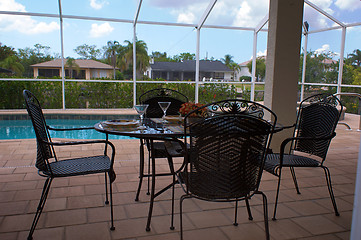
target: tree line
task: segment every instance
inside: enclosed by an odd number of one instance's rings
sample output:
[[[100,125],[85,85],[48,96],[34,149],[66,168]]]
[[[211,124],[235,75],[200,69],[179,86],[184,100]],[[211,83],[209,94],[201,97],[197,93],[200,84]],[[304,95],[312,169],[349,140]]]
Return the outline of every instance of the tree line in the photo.
[[[115,79],[128,79],[132,77],[133,67],[133,43],[126,39],[123,44],[116,41],[108,41],[105,46],[98,48],[94,45],[83,44],[75,48],[74,52],[78,54],[80,59],[93,59],[113,66],[113,74]],[[13,47],[4,45],[0,42],[0,67],[12,71],[14,77],[21,77],[32,78],[33,76],[31,65],[52,60],[60,57],[60,54],[50,54],[50,47],[39,44],[35,44],[34,46],[16,50]],[[315,83],[337,83],[339,65],[339,61],[332,61],[334,54],[331,52],[318,54],[314,51],[307,52],[306,82]],[[149,55],[147,44],[142,40],[136,40],[137,77],[142,75],[149,65],[152,58],[155,61],[163,61],[178,62],[186,60],[195,60],[195,54],[187,52],[172,56],[170,56],[165,52],[154,51]],[[361,85],[361,51],[357,49],[345,57],[342,84]],[[265,78],[266,62],[265,57],[258,57],[256,60],[256,81],[261,81]],[[241,66],[233,60],[233,56],[227,53],[224,58],[218,59],[233,71],[233,79],[236,79],[236,72],[240,70]],[[69,69],[77,70],[77,66],[74,58],[68,57],[65,65]],[[304,54],[301,54],[300,63],[300,73],[299,78],[301,81]],[[250,77],[246,76],[240,76],[238,80],[250,81]],[[250,74],[252,71],[252,62],[251,61],[247,64]],[[8,77],[7,74],[1,73],[0,77]],[[212,56],[209,60],[215,60]]]

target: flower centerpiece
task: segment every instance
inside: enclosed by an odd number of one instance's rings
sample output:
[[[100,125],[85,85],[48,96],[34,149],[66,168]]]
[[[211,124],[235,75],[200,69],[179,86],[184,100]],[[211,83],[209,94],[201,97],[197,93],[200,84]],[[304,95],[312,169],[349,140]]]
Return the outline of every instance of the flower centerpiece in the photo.
[[[204,104],[199,103],[187,102],[182,104],[180,110],[179,108],[180,115],[184,117],[185,115],[198,108],[204,106]],[[190,117],[198,117],[203,115],[206,111],[207,110],[203,108],[191,114]]]

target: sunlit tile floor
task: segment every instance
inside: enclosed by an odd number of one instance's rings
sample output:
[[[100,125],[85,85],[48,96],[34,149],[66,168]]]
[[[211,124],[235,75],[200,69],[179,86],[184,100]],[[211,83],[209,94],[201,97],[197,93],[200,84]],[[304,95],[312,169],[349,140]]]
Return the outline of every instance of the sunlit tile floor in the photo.
[[[114,185],[114,199],[115,231],[110,231],[110,214],[109,207],[104,205],[104,174],[97,175],[55,179],[51,188],[46,206],[34,234],[34,239],[135,239],[143,240],[150,239],[161,240],[179,239],[179,201],[176,202],[175,230],[170,230],[170,190],[157,198],[155,202],[150,232],[145,231],[150,196],[146,194],[146,181],[144,182],[139,202],[134,201],[138,181],[139,159],[139,140],[115,140],[116,150],[115,170],[118,175]],[[277,240],[288,239],[349,239],[352,214],[354,189],[360,137],[360,132],[356,131],[359,117],[355,115],[347,115],[344,121],[352,125],[353,131],[347,131],[345,126],[341,125],[337,128],[337,135],[332,142],[327,159],[326,164],[330,168],[337,203],[341,216],[335,217],[328,193],[322,169],[304,169],[296,171],[301,191],[300,195],[296,194],[290,174],[285,170],[282,182],[277,221],[269,220],[271,239]],[[34,163],[36,155],[36,144],[34,139],[28,140],[16,140],[0,141],[0,239],[26,239],[42,189],[44,178],[38,176]],[[184,200],[184,221],[185,239],[192,240],[196,239],[219,240],[265,239],[261,198],[257,195],[250,202],[254,219],[250,222],[244,203],[240,204],[238,212],[239,226],[233,226],[234,205],[230,203],[213,203],[196,200]],[[265,172],[260,189],[267,194],[270,219],[272,214],[276,187],[276,178]],[[58,151],[59,157],[64,158],[99,152],[98,146],[77,146],[72,148],[63,148]],[[156,187],[160,189],[171,181],[168,177],[157,178]],[[157,171],[167,170],[166,159],[157,161]],[[176,187],[176,200],[183,194],[182,188]]]

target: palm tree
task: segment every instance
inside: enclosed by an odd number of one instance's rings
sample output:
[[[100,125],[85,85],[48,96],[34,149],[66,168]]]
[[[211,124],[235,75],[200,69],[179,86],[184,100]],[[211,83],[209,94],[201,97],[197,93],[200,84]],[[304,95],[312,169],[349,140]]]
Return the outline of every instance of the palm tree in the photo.
[[[348,55],[348,56],[352,64],[356,64],[356,66],[361,67],[361,50],[357,49],[353,51],[354,52]]]
[[[230,65],[230,68],[233,72],[233,79],[235,82],[236,78],[235,80],[236,76],[236,72],[240,70],[241,70],[241,66],[238,64],[234,62],[233,61]]]
[[[14,72],[18,75],[21,75],[22,72],[24,72],[24,68],[22,64],[20,63],[18,58],[14,55],[10,55],[1,62],[0,63],[0,67],[10,70]]]
[[[262,80],[265,76],[266,65],[265,64],[265,57],[259,57],[257,58],[256,59],[256,70],[255,75],[257,83],[258,82]],[[246,66],[248,67],[250,73],[252,73],[252,61],[249,61]]]
[[[231,68],[231,65],[234,61],[231,59],[234,57],[229,54],[225,55],[224,58],[221,58],[221,62],[225,64],[227,67]]]
[[[136,59],[137,73],[142,74],[143,74],[149,65],[149,57],[147,51],[147,46],[145,42],[141,40],[136,40]],[[129,68],[133,60],[133,43],[127,40],[125,42],[126,44],[124,54],[120,62],[120,68],[125,67]]]
[[[117,54],[120,53],[123,47],[124,46],[120,45],[118,41],[108,41],[107,44],[106,48],[105,46],[104,58],[106,58],[109,64],[110,62],[113,67],[113,76],[115,80],[115,70],[117,63]]]
[[[77,75],[80,71],[79,65],[76,62],[74,58],[69,57],[66,62],[65,66],[68,68],[69,74],[69,78],[72,79],[73,77],[73,71],[74,69],[77,73]]]

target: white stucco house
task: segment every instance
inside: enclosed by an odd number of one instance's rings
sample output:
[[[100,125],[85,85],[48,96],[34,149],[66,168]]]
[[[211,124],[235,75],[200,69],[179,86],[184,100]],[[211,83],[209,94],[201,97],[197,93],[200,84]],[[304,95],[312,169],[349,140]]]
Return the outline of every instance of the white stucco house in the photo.
[[[148,68],[145,73],[145,75],[152,79],[160,78],[171,81],[195,80],[196,66],[196,60],[186,60],[181,62],[151,62]],[[199,81],[220,80],[232,81],[233,76],[233,71],[220,61],[200,60],[199,63],[200,72]]]
[[[75,59],[75,63],[79,66],[79,71],[73,70],[73,75],[72,73],[73,78],[78,79],[85,79],[90,80],[88,79],[103,78],[113,78],[113,67],[110,65],[99,62],[100,61],[91,60]],[[61,59],[57,59],[45,62],[32,65],[34,74],[34,78],[42,77],[51,78],[55,76],[62,76],[61,65],[62,67]],[[69,76],[69,70],[65,65],[65,76]],[[64,59],[64,64],[66,63],[66,59]]]

